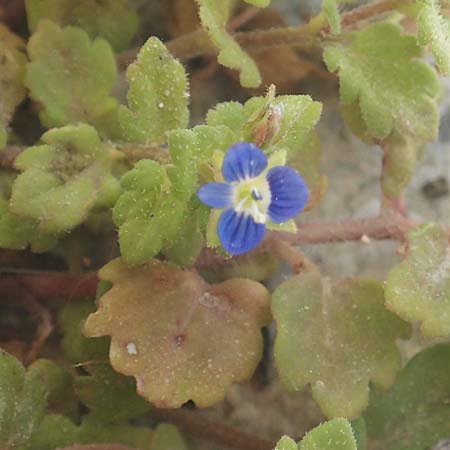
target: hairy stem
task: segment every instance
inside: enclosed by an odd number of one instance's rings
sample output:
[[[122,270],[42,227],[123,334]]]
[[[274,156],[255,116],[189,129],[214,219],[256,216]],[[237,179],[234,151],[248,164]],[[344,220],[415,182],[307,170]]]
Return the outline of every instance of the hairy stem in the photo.
[[[262,30],[232,33],[233,37],[244,49],[255,51],[269,48],[290,46],[305,50],[311,50],[318,46],[322,37],[330,32],[328,24],[322,13],[312,18],[307,24],[296,27],[284,27]],[[215,52],[216,50],[205,30],[200,29],[167,42],[167,47],[176,58],[187,59]],[[357,8],[342,15],[342,26],[348,28],[358,23],[372,18],[413,2],[413,0],[381,0]],[[123,69],[134,60],[139,49],[130,49],[118,56],[118,66]]]

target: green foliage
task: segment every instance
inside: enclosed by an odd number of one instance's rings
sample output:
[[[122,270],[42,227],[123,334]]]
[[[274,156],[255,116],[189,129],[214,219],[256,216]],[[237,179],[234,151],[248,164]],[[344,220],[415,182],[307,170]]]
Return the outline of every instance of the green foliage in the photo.
[[[334,34],[339,34],[341,31],[341,20],[338,8],[338,0],[323,0],[323,4],[322,8],[325,13],[330,26],[331,30]]]
[[[328,44],[325,48],[324,59],[330,71],[339,71],[341,100],[343,104],[350,105],[357,101],[367,131],[375,138],[384,142],[386,154],[382,185],[385,194],[389,197],[397,197],[411,178],[416,160],[420,157],[424,145],[436,137],[438,122],[436,99],[439,92],[439,83],[436,75],[430,67],[417,59],[422,54],[413,36],[401,34],[400,29],[393,24],[379,23],[350,34],[347,40]]]
[[[326,178],[320,175],[318,169],[321,153],[320,144],[314,132],[314,128],[318,121],[322,110],[322,104],[312,100],[310,96],[298,95],[287,95],[272,97],[270,90],[266,97],[253,97],[243,105],[237,102],[229,102],[219,104],[207,114],[207,124],[215,127],[224,126],[231,130],[234,136],[234,142],[245,140],[254,141],[255,137],[259,136],[261,128],[271,127],[270,120],[274,112],[280,118],[275,126],[275,130],[271,138],[262,142],[261,147],[266,153],[271,154],[284,149],[287,154],[287,164],[297,170],[306,180],[310,193],[310,203],[309,208],[313,207],[320,199],[326,187]],[[268,115],[267,111],[272,111]]]
[[[262,353],[262,339],[260,328],[270,322],[269,295],[263,286],[253,281],[242,279],[229,280],[219,285],[209,286],[193,271],[183,271],[156,260],[134,268],[127,267],[120,259],[116,259],[103,268],[99,274],[102,279],[113,282],[113,287],[100,299],[99,310],[88,318],[84,332],[89,336],[111,336],[110,358],[112,366],[121,373],[134,376],[138,382],[137,387],[139,394],[157,406],[169,408],[179,407],[188,400],[193,400],[198,407],[209,406],[223,399],[226,391],[232,383],[247,380],[256,368]]]
[[[45,385],[32,373],[27,373],[22,365],[12,356],[0,349],[0,447],[10,450],[20,449],[22,445],[26,443],[44,416],[46,392]]]
[[[99,2],[94,0],[79,0],[75,2],[71,0],[25,0],[29,28],[33,32],[37,29],[39,22],[43,19],[48,19],[61,26],[74,25],[84,29],[91,38],[101,37],[107,40],[116,51],[121,51],[127,48],[138,27],[139,22],[137,13],[129,8],[129,0],[108,0]]]
[[[341,418],[338,418],[325,422],[308,432],[298,445],[291,438],[284,436],[276,445],[275,450],[357,450],[356,442],[353,433],[351,424],[345,419]]]
[[[144,450],[160,450],[152,447],[152,431],[148,428],[132,426],[126,423],[108,422],[104,422],[100,420],[94,415],[90,415],[84,416],[82,423],[78,426],[64,416],[60,415],[46,415],[39,428],[34,434],[28,444],[23,450],[52,450],[76,444],[82,445],[95,443],[98,444],[104,443],[121,444]]]
[[[176,427],[170,424],[160,424],[155,430],[153,434],[152,441],[152,450],[189,450],[183,438]]]
[[[447,231],[437,224],[429,223],[410,233],[408,239],[409,246],[407,255],[403,262],[389,272],[386,288],[386,306],[405,320],[410,322],[421,321],[421,333],[428,338],[437,337],[450,337],[450,245]]]
[[[40,22],[36,31],[29,40],[28,51],[31,62],[27,65],[26,84],[30,91],[30,97],[42,105],[40,116],[42,123],[47,127],[59,127],[71,123],[86,122],[98,127],[103,134],[113,133],[107,127],[114,127],[114,116],[117,112],[118,101],[109,95],[116,82],[117,72],[114,55],[109,45],[105,40],[98,38],[91,42],[86,32],[81,29],[74,27],[61,28],[47,20]],[[110,118],[113,122],[107,123]]]
[[[0,198],[0,247],[11,249],[26,249],[29,244],[34,252],[44,252],[49,250],[54,247],[58,239],[57,235],[44,232],[38,229],[38,222],[15,215],[9,209],[8,201],[4,198]]]
[[[218,62],[226,67],[240,71],[240,81],[242,86],[250,88],[258,87],[262,81],[257,67],[255,63],[226,30],[226,25],[230,17],[232,2],[231,0],[223,0],[220,2],[213,0],[196,0],[199,7],[199,14],[203,27],[207,30],[212,41],[219,51],[218,58]],[[264,6],[268,1],[260,0],[254,0],[250,2],[259,6]]]
[[[417,450],[430,449],[442,439],[450,436],[450,407],[448,400],[450,393],[450,344],[441,344],[424,350],[409,361],[407,365],[399,375],[396,383],[387,393],[379,392],[372,392],[370,405],[365,414],[369,440],[371,450]]]
[[[275,361],[282,380],[289,389],[299,390],[309,383],[314,398],[326,416],[356,418],[368,404],[370,381],[378,386],[386,388],[392,384],[400,367],[400,356],[395,344],[395,339],[408,337],[410,327],[384,308],[384,298],[382,285],[376,281],[351,279],[332,284],[315,271],[291,278],[280,285],[273,294],[272,309],[277,325],[277,335],[275,343]]]
[[[41,137],[43,144],[29,148],[17,157],[15,163],[16,168],[22,171],[13,184],[10,208],[13,213],[38,222],[39,230],[48,233],[57,233],[69,230],[83,222],[92,211],[111,207],[117,198],[120,190],[120,183],[112,174],[114,161],[122,157],[117,151],[101,142],[95,130],[87,125],[82,124],[74,126],[67,126],[63,128],[50,130]]]
[[[16,107],[25,97],[26,92],[24,85],[25,68],[26,60],[24,42],[4,25],[0,23],[0,149],[6,145],[7,139],[7,126],[14,112]]]
[[[155,37],[151,37],[140,50],[136,61],[127,68],[127,78],[129,82],[128,107],[122,106],[119,111],[119,121],[124,136],[129,142],[142,143],[162,143],[167,141],[167,132],[173,129],[186,127],[189,121],[188,100],[188,86],[186,74],[181,63],[172,57],[162,42]]]
[[[434,56],[438,67],[443,75],[450,76],[450,23],[443,18],[440,14],[440,6],[438,0],[417,0],[421,8],[417,19],[418,33],[417,40],[420,45],[425,45],[430,44]]]

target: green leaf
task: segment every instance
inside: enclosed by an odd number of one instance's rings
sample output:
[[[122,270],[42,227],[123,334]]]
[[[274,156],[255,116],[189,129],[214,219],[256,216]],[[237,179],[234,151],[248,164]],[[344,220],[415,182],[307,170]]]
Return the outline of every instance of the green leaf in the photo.
[[[265,8],[269,6],[270,4],[270,0],[245,0],[246,3],[262,8]]]
[[[270,323],[269,294],[263,286],[253,281],[242,279],[229,280],[219,285],[209,286],[193,271],[184,271],[156,260],[134,268],[127,267],[121,259],[116,259],[101,269],[99,278],[113,282],[113,287],[101,298],[98,311],[90,316],[85,325],[85,333],[89,336],[111,336],[110,356],[112,365],[118,372],[136,377],[138,393],[158,407],[175,408],[192,399],[198,407],[206,407],[221,401],[232,383],[248,380],[253,373],[261,357],[262,347],[261,327]]]
[[[32,220],[15,215],[9,210],[8,201],[0,196],[0,247],[4,248],[21,250],[27,248],[29,244],[33,252],[44,252],[49,250],[55,246],[58,240],[58,235],[43,232],[39,230],[37,221]]]
[[[122,193],[115,205],[113,212],[114,223],[119,227],[119,240],[121,252],[128,264],[138,264],[155,256],[165,247],[170,248],[180,229],[186,219],[187,203],[173,194],[170,182],[165,169],[155,162],[150,160],[141,160],[136,164],[134,169],[125,174],[121,179]]]
[[[426,349],[410,360],[398,377],[394,386],[386,393],[376,391],[372,392],[369,408],[364,415],[367,425],[370,450],[417,450],[430,449],[441,440],[450,436],[450,405],[448,401],[450,394],[450,344],[442,344]]]
[[[183,438],[179,432],[176,426],[169,424],[159,424],[154,431],[152,439],[152,450],[189,450]]]
[[[76,299],[78,301],[68,302],[61,311],[58,318],[59,325],[63,334],[61,345],[66,357],[74,364],[83,364],[87,362],[99,364],[103,364],[108,362],[108,358],[109,338],[87,338],[82,334],[82,330],[85,320],[89,314],[95,311],[95,306],[93,300],[86,300]]]
[[[326,16],[332,32],[334,34],[339,34],[341,31],[341,19],[338,8],[338,0],[323,0],[323,4],[322,8]]]
[[[34,434],[28,445],[23,450],[52,450],[69,446],[76,444],[80,445],[99,444],[121,444],[144,450],[158,450],[151,446],[153,432],[149,429],[145,427],[132,426],[124,422],[105,422],[101,420],[96,416],[92,414],[84,416],[82,423],[78,426],[65,416],[52,414],[45,417],[40,427]]]
[[[229,68],[238,70],[240,73],[240,81],[242,86],[250,88],[258,87],[261,83],[261,76],[255,63],[226,30],[227,23],[230,17],[231,7],[231,0],[223,0],[219,2],[215,0],[196,0],[199,7],[199,14],[202,25],[207,30],[212,41],[219,51],[218,58],[219,63]],[[254,0],[258,3],[257,7],[266,3],[264,0]]]
[[[24,85],[25,68],[26,60],[24,42],[4,25],[0,23],[0,149],[6,145],[7,139],[7,127],[16,107],[26,97],[26,91]]]
[[[410,233],[408,237],[409,248],[406,258],[388,274],[386,289],[386,306],[392,311],[409,322],[421,321],[421,333],[428,338],[443,336],[441,337],[450,337],[450,245],[447,230],[436,224],[429,223]]]
[[[282,437],[275,447],[275,450],[357,450],[356,440],[353,433],[351,424],[345,418],[338,418],[324,422],[307,433],[298,445],[290,438],[286,436]]]
[[[418,31],[417,38],[419,45],[425,45],[430,44],[432,52],[435,58],[438,67],[443,75],[450,76],[450,23],[441,16],[439,2],[435,0],[417,0],[421,8],[417,18],[417,23]]]
[[[278,442],[275,448],[275,450],[298,450],[298,446],[296,442],[294,440],[287,436],[283,436]]]
[[[356,444],[351,425],[346,419],[340,418],[336,418],[320,425],[309,432],[306,435],[299,444],[299,450],[357,450]]]
[[[100,2],[93,0],[78,0],[74,2],[70,0],[25,0],[29,28],[33,33],[37,28],[40,20],[49,19],[61,26],[74,25],[83,28],[91,38],[102,37],[107,40],[116,51],[125,50],[138,29],[139,22],[137,13],[129,7],[129,0],[104,0]]]
[[[132,418],[143,414],[150,409],[150,405],[141,397],[136,394],[136,384],[134,379],[122,375],[116,372],[107,364],[89,364],[84,366],[91,373],[87,376],[78,376],[75,380],[75,389],[79,398],[99,419],[111,421],[119,421]]]
[[[409,334],[409,326],[384,308],[383,286],[376,281],[351,279],[332,284],[315,272],[296,276],[281,284],[273,294],[272,309],[278,330],[275,342],[275,361],[281,378],[287,387],[293,390],[300,390],[310,383],[313,397],[327,417],[357,418],[368,403],[369,382],[385,388],[391,386],[400,367],[400,356],[395,344],[396,338],[406,338]]]
[[[119,181],[112,175],[115,161],[122,158],[121,154],[101,142],[94,128],[83,124],[67,127],[50,130],[41,137],[44,144],[29,148],[20,154],[15,161],[16,168],[22,171],[13,184],[10,208],[13,213],[38,222],[40,231],[48,233],[56,233],[69,230],[82,223],[92,211],[110,208],[114,203],[120,191]]]
[[[24,367],[12,356],[0,349],[0,447],[10,450],[18,449],[28,441],[33,432],[39,425],[44,415],[46,392],[45,385],[25,371]]]
[[[171,130],[179,128],[186,128],[189,120],[188,99],[188,84],[185,71],[181,63],[170,55],[167,49],[161,41],[155,37],[150,37],[139,52],[136,61],[127,68],[127,78],[129,83],[128,102],[128,108],[122,105],[119,111],[119,122],[126,140],[136,143],[162,143],[167,141],[166,133]]]
[[[67,27],[62,29],[48,20],[40,21],[38,28],[29,41],[28,50],[31,62],[27,66],[26,84],[30,91],[30,96],[42,105],[40,116],[42,123],[47,127],[57,127],[72,123],[84,122],[89,123],[97,127],[102,126],[100,130],[108,135],[107,123],[107,119],[115,114],[118,106],[117,100],[109,95],[116,82],[117,72],[114,54],[108,43],[104,39],[98,38],[91,42],[86,32],[76,27]]]
[[[438,115],[436,103],[440,88],[440,84],[435,72],[425,62],[418,60],[422,53],[413,36],[402,34],[398,26],[387,23],[378,23],[347,35],[347,40],[328,44],[325,48],[324,59],[330,71],[339,71],[341,102],[345,105],[358,104],[361,115],[369,133],[375,138],[382,141],[385,147],[386,157],[384,169],[383,190],[388,197],[396,197],[404,189],[412,174],[416,160],[421,156],[421,152],[425,144],[435,139],[438,127]],[[404,165],[398,162],[403,161]]]

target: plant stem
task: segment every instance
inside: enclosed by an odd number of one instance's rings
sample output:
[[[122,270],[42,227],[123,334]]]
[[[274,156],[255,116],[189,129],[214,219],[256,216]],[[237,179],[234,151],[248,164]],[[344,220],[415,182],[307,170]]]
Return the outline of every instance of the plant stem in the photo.
[[[324,15],[321,13],[311,19],[307,24],[296,27],[282,27],[264,30],[260,30],[232,33],[236,41],[246,50],[256,51],[276,47],[294,47],[305,50],[315,49],[320,44],[320,38],[329,33],[330,29]],[[166,43],[167,47],[175,57],[182,59],[192,58],[217,51],[205,30],[200,29],[174,39]],[[413,2],[415,0],[381,0],[357,8],[342,15],[342,24],[345,29],[362,21],[372,18]],[[118,56],[118,62],[119,68],[123,69],[134,60],[139,49],[130,49]]]

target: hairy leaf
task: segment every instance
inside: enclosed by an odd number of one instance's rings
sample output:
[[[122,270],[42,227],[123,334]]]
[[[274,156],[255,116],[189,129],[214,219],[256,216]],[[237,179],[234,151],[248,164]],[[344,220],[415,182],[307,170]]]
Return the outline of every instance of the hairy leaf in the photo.
[[[39,21],[43,19],[49,19],[61,26],[74,25],[82,28],[93,38],[100,36],[107,40],[117,52],[126,49],[137,30],[139,22],[137,13],[129,7],[129,0],[104,0],[100,2],[93,0],[79,0],[75,2],[71,0],[25,0],[29,28],[33,32],[37,29]]]
[[[71,229],[83,222],[91,211],[112,207],[120,192],[120,184],[112,173],[115,160],[122,158],[119,152],[101,143],[95,129],[85,124],[50,130],[41,137],[44,144],[29,148],[18,156],[15,161],[16,168],[22,171],[13,184],[10,208],[13,213],[38,222],[40,230],[49,233],[57,233]]]
[[[134,268],[126,267],[122,260],[116,259],[103,268],[99,274],[102,279],[113,282],[113,286],[100,300],[99,310],[88,318],[85,327],[85,333],[90,336],[111,336],[111,364],[118,372],[136,377],[138,393],[158,407],[177,408],[190,399],[200,407],[205,407],[222,400],[228,387],[234,382],[247,380],[252,374],[261,356],[262,340],[260,328],[270,322],[269,295],[263,286],[250,280],[238,279],[229,280],[219,285],[209,286],[193,271],[183,271],[156,260]]]
[[[382,285],[376,281],[351,279],[332,284],[315,272],[296,276],[281,284],[273,294],[272,310],[277,324],[277,335],[275,343],[275,361],[282,380],[289,389],[300,390],[307,384],[311,384],[313,396],[326,416],[356,418],[368,404],[369,382],[387,389],[394,381],[396,373],[400,367],[400,356],[395,344],[395,339],[409,336],[409,326],[384,308],[384,298]]]
[[[323,10],[325,13],[331,29],[332,33],[337,34],[341,33],[341,20],[338,8],[338,0],[323,0]]]
[[[0,447],[10,450],[18,449],[27,442],[34,431],[39,425],[44,415],[45,407],[46,389],[44,384],[31,374],[26,372],[23,366],[12,356],[0,349]]]
[[[185,128],[189,122],[188,99],[188,84],[185,71],[181,63],[170,55],[167,49],[161,41],[155,37],[151,37],[140,50],[136,61],[127,68],[127,78],[129,82],[128,107],[122,106],[119,110],[119,120],[124,136],[129,142],[142,143],[162,143],[167,141],[166,133],[172,129]]]
[[[275,447],[275,450],[357,450],[356,441],[353,433],[351,424],[345,419],[341,418],[337,418],[321,424],[307,433],[298,445],[290,438],[286,436],[282,437]]]
[[[441,440],[450,436],[450,406],[448,400],[450,396],[450,344],[441,344],[424,350],[409,361],[407,365],[399,375],[395,384],[387,393],[372,391],[370,405],[364,416],[367,424],[370,450],[417,450],[430,449]]]
[[[43,106],[39,116],[46,127],[58,127],[71,123],[86,122],[98,127],[103,132],[108,134],[108,118],[116,113],[118,105],[117,100],[109,95],[116,82],[117,73],[114,55],[109,45],[105,40],[98,38],[91,42],[86,32],[76,27],[67,27],[62,29],[48,20],[40,21],[36,31],[32,36],[28,44],[28,51],[31,61],[27,67],[26,83],[30,91],[31,97]]]
[[[450,23],[443,18],[440,14],[440,6],[438,1],[434,0],[418,0],[418,3],[421,7],[417,20],[418,32],[417,40],[420,45],[425,45],[430,44],[434,56],[438,67],[443,75],[450,76]]]
[[[389,309],[404,319],[410,322],[421,321],[421,332],[427,337],[450,336],[450,246],[448,232],[438,224],[429,223],[410,233],[408,238],[409,248],[406,259],[389,272],[386,289],[386,304]]]
[[[173,194],[170,182],[166,170],[155,162],[150,160],[142,160],[137,163],[134,168],[121,178],[122,193],[115,205],[113,212],[114,221],[119,228],[119,241],[122,255],[128,264],[137,264],[156,256],[165,246],[171,246],[185,220],[187,208],[187,203]]]
[[[212,41],[219,51],[218,58],[219,63],[229,68],[238,70],[240,73],[240,81],[242,86],[250,88],[258,87],[261,83],[261,77],[255,63],[226,30],[226,25],[229,19],[231,8],[231,0],[222,0],[218,2],[215,0],[196,0],[199,6],[199,13],[202,25],[208,32]],[[258,3],[258,6],[264,6],[265,2],[262,0],[255,0],[251,3]]]
[[[14,112],[16,107],[26,96],[26,91],[24,85],[25,68],[26,60],[24,42],[4,25],[0,23],[0,149],[6,145],[7,137],[7,132],[6,128]]]
[[[439,92],[439,81],[433,69],[419,59],[421,52],[413,36],[402,34],[397,26],[387,23],[378,23],[348,35],[348,40],[329,44],[325,48],[324,59],[330,71],[339,71],[341,102],[347,105],[358,102],[359,109],[368,131],[374,138],[384,141],[386,154],[383,188],[385,194],[390,197],[395,197],[402,191],[410,179],[416,161],[420,156],[424,145],[436,137],[438,125],[438,117],[436,99]],[[400,159],[404,164],[397,164]]]
[[[43,232],[39,230],[37,221],[21,217],[14,214],[9,210],[8,202],[5,198],[0,198],[0,247],[4,248],[21,250],[26,248],[30,245],[33,252],[44,252],[49,250],[55,246],[58,239],[58,235]]]

